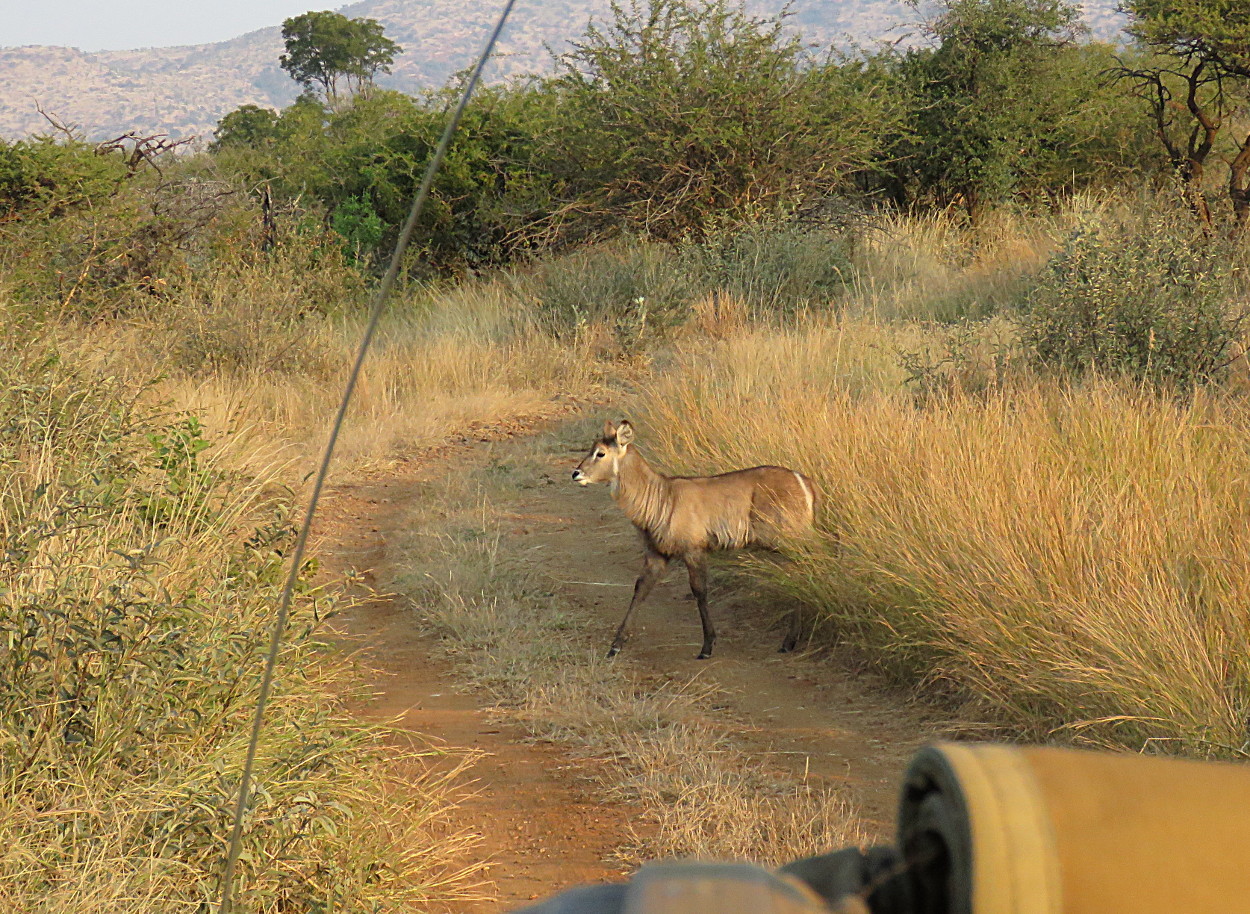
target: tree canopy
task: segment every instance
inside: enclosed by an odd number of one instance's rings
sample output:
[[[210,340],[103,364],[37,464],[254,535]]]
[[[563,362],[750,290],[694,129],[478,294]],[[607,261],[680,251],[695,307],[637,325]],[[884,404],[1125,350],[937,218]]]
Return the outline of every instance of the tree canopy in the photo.
[[[403,51],[400,46],[385,36],[382,25],[375,20],[366,18],[352,19],[338,13],[326,11],[315,11],[285,19],[282,30],[286,51],[280,58],[280,66],[308,91],[319,86],[327,99],[332,101],[338,97],[342,88],[357,92],[371,84],[378,73],[389,73],[395,56]]]
[[[1116,74],[1131,85],[1150,108],[1158,137],[1180,179],[1190,205],[1209,226],[1215,221],[1204,183],[1209,165],[1228,164],[1228,199],[1238,231],[1250,224],[1250,132],[1229,137],[1238,128],[1234,118],[1250,97],[1250,5],[1242,0],[1124,0],[1123,8],[1130,16],[1129,32],[1154,55],[1143,62],[1121,63]]]
[[[983,204],[1048,199],[1095,185],[1154,178],[1167,172],[1165,158],[1128,86],[1105,80],[1117,49],[1081,40],[1078,12],[1067,0],[937,0],[926,26],[930,47],[839,54],[815,51],[793,29],[787,13],[758,17],[736,0],[616,0],[556,61],[556,74],[484,89],[477,94],[435,186],[417,241],[427,262],[449,270],[507,262],[528,252],[630,234],[683,244],[725,237],[759,223],[811,223],[886,197],[901,208],[959,205],[975,216]],[[282,64],[313,87],[279,115],[248,105],[222,119],[213,152],[280,199],[316,199],[355,253],[392,240],[454,99],[453,87],[414,96],[379,89],[335,100],[335,92],[387,57],[345,54],[353,21],[336,14],[312,13],[287,21],[288,51]]]
[[[1122,7],[1132,18],[1127,31],[1145,44],[1178,57],[1200,59],[1208,62],[1209,66],[1231,76],[1250,78],[1250,5],[1243,0],[1124,0]]]
[[[785,26],[785,15],[757,19],[727,0],[635,0],[628,5],[613,2],[610,22],[592,26],[559,61],[562,70],[551,85],[557,101],[557,131],[541,138],[560,205],[550,223],[566,239],[570,227],[593,234],[625,229],[669,239],[700,235],[716,221],[732,224],[800,212],[824,199],[872,161],[879,136],[902,118],[902,108],[878,80],[870,62],[817,58]]]
[[[923,6],[931,15],[921,26],[931,45],[906,51],[896,59],[900,90],[908,95],[910,129],[889,138],[889,192],[901,206],[916,203],[956,204],[974,214],[983,206],[1015,197],[1060,193],[1098,178],[1140,167],[1138,132],[1125,124],[1132,118],[1127,93],[1106,86],[1100,72],[1112,64],[1110,47],[1081,42],[1080,10],[1066,0],[942,0]]]
[[[257,146],[272,139],[278,120],[278,113],[271,109],[251,104],[245,104],[224,116],[218,123],[211,146],[215,150],[236,146]]]

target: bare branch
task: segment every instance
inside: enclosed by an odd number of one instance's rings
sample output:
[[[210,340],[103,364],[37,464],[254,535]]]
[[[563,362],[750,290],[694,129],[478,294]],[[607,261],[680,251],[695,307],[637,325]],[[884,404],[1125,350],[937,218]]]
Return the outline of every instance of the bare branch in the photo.
[[[191,136],[172,141],[166,134],[141,135],[136,131],[131,131],[115,138],[98,143],[95,150],[98,155],[106,155],[113,152],[120,152],[125,160],[129,175],[133,175],[145,164],[150,166],[159,173],[164,174],[157,161],[159,157],[193,141],[197,138]]]
[[[63,135],[70,141],[81,141],[81,135],[78,131],[77,125],[68,125],[47,111],[40,102],[36,101],[35,106],[38,112],[50,125],[54,130]]]

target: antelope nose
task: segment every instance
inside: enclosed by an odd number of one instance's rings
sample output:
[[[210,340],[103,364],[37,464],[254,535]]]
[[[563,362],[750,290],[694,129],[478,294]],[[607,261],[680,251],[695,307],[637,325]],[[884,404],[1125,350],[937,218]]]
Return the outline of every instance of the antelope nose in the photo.
[[[583,474],[580,469],[574,469],[572,472],[572,478],[574,481],[578,481],[582,478]]]

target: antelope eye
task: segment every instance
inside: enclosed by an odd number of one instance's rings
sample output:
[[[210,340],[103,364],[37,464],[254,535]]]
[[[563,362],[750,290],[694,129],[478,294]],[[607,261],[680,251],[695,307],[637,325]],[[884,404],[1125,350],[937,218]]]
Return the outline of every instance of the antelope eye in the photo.
[[[605,455],[605,451],[596,451],[594,455],[595,459],[602,459]]]

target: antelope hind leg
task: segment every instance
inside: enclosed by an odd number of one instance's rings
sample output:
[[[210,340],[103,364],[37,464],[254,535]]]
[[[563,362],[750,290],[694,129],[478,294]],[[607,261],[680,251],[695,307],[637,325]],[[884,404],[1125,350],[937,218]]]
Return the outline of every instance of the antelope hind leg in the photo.
[[[798,640],[801,628],[801,614],[796,606],[790,613],[787,630],[782,643],[779,649],[779,653],[788,653],[794,651],[797,645]]]
[[[697,603],[704,637],[702,647],[697,659],[709,659],[712,653],[716,634],[711,619],[707,601],[707,570],[706,557],[701,556],[689,556],[684,559],[687,566],[691,591]]]

